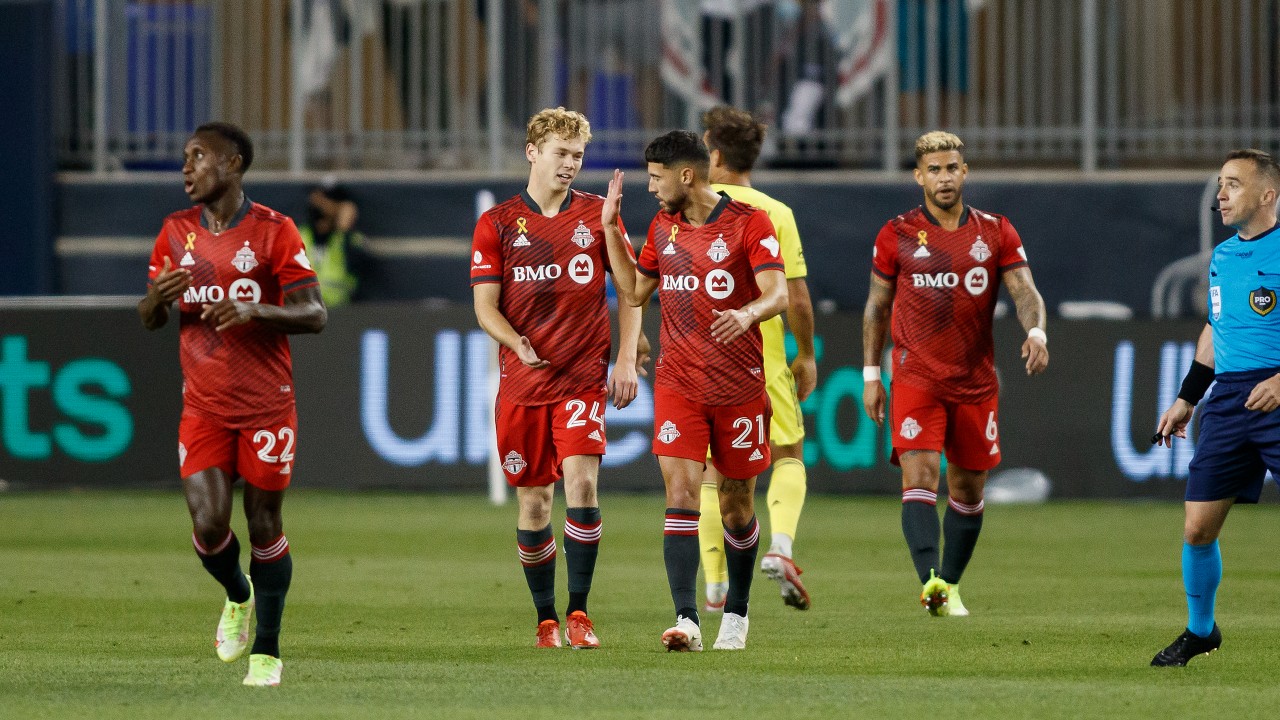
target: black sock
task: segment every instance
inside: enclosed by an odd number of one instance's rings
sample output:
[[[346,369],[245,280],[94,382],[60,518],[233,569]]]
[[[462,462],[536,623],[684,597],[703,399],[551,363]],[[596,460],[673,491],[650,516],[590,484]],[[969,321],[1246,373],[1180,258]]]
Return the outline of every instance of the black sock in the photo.
[[[587,598],[590,591],[597,558],[602,526],[599,507],[567,508],[564,532],[564,549],[568,574],[569,601],[567,615],[577,611],[587,612]]]
[[[970,560],[979,537],[983,521],[983,502],[979,501],[975,506],[962,506],[965,512],[957,510],[954,503],[949,502],[943,520],[944,548],[940,576],[950,584],[958,584],[962,575]]]
[[[256,602],[255,612],[257,617],[255,638],[250,654],[263,654],[280,658],[279,637],[286,595],[290,586],[292,573],[292,559],[286,537],[282,535],[267,548],[253,547],[253,557],[250,564],[250,575],[253,579]]]
[[[518,553],[538,616],[539,623],[548,620],[558,620],[555,605],[556,544],[549,524],[540,530],[517,530]]]
[[[759,543],[759,525],[754,514],[748,523],[740,528],[732,529],[725,526],[724,545],[729,582],[724,612],[746,617],[747,613],[751,585],[754,573]]]
[[[917,501],[909,501],[902,504],[901,516],[903,532],[916,570],[922,584],[929,580],[931,570],[936,570],[939,566],[939,541],[940,529],[935,504]]]
[[[250,592],[249,583],[239,564],[240,545],[234,533],[229,531],[228,537],[221,548],[210,554],[203,554],[201,545],[193,537],[198,555],[205,569],[224,587],[228,599],[237,603],[244,603],[249,598]]]
[[[677,616],[685,617],[700,625],[696,605],[696,580],[699,563],[698,520],[701,514],[695,510],[667,508],[664,529],[664,559],[671,593]]]

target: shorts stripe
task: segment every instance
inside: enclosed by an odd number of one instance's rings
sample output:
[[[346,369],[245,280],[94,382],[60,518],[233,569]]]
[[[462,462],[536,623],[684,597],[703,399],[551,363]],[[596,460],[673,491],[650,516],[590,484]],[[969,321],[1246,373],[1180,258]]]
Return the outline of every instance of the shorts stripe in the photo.
[[[937,496],[936,492],[925,489],[914,488],[903,491],[903,503],[912,502],[921,502],[932,506],[936,506]]]
[[[554,559],[556,555],[557,547],[553,536],[539,546],[526,546],[518,543],[518,553],[521,564],[526,567],[532,567],[544,564]]]
[[[962,515],[974,516],[982,514],[984,509],[984,499],[975,504],[966,504],[960,503],[952,498],[948,498],[948,506],[954,511]]]
[[[570,519],[566,519],[565,524],[564,531],[566,538],[585,544],[598,544],[600,540],[602,531],[602,522],[597,522],[592,525],[585,525],[577,523]]]
[[[273,562],[280,559],[289,552],[289,545],[286,536],[283,534],[269,545],[264,547],[252,546],[252,559],[260,562]]]

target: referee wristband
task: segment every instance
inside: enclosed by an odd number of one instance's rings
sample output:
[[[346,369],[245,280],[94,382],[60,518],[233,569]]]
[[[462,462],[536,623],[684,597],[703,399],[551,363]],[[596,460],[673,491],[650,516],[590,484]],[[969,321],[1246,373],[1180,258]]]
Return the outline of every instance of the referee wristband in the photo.
[[[1038,339],[1047,346],[1047,336],[1044,330],[1038,327],[1034,327],[1027,331],[1028,337]]]
[[[878,366],[864,366],[863,370],[864,382],[881,382],[881,368]]]
[[[1214,368],[1194,360],[1184,379],[1177,397],[1184,400],[1194,407],[1198,403],[1214,380],[1215,376]]]

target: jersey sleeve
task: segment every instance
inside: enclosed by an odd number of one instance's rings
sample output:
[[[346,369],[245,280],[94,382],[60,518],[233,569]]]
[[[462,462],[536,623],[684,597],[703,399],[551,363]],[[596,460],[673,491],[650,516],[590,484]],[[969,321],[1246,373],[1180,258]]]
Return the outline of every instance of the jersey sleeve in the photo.
[[[786,276],[787,280],[807,277],[807,268],[800,239],[793,212],[788,208],[781,208],[775,217],[771,217],[781,247],[781,251],[786,267]]]
[[[898,242],[898,235],[891,223],[886,223],[878,233],[873,250],[873,260],[872,269],[874,273],[883,279],[891,281],[897,277],[899,271]]]
[[[1001,239],[1000,244],[1000,253],[997,268],[1000,273],[1028,265],[1026,253],[1019,235],[1007,218],[1001,217],[1000,222]]]
[[[500,283],[502,279],[503,262],[500,239],[495,224],[487,211],[478,220],[473,234],[471,276],[471,286],[488,283]]]
[[[155,241],[149,262],[148,275],[148,287],[164,268],[164,258],[169,258],[171,269],[177,269],[179,261],[171,256],[169,237],[170,229],[167,220],[163,225]]]
[[[754,273],[770,270],[786,271],[782,250],[773,225],[770,221],[767,213],[761,210],[754,210],[746,222],[743,231],[743,241]]]
[[[319,285],[318,279],[306,254],[304,243],[292,219],[285,217],[278,231],[272,247],[272,269],[279,282],[282,294],[287,295],[298,290]]]
[[[639,254],[637,264],[637,270],[650,278],[657,278],[659,274],[655,237],[658,220],[656,216],[650,226],[646,242]]]

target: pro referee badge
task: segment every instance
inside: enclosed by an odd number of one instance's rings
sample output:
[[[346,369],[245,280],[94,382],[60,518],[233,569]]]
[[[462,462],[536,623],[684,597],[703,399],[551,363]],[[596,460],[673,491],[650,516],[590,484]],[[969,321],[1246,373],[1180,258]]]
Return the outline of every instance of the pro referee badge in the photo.
[[[1276,302],[1276,292],[1264,287],[1260,287],[1250,292],[1250,307],[1258,314],[1262,316],[1266,316],[1274,309]]]
[[[249,246],[249,241],[245,241],[244,247],[237,251],[232,261],[234,267],[243,273],[247,273],[259,265],[255,255]]]

